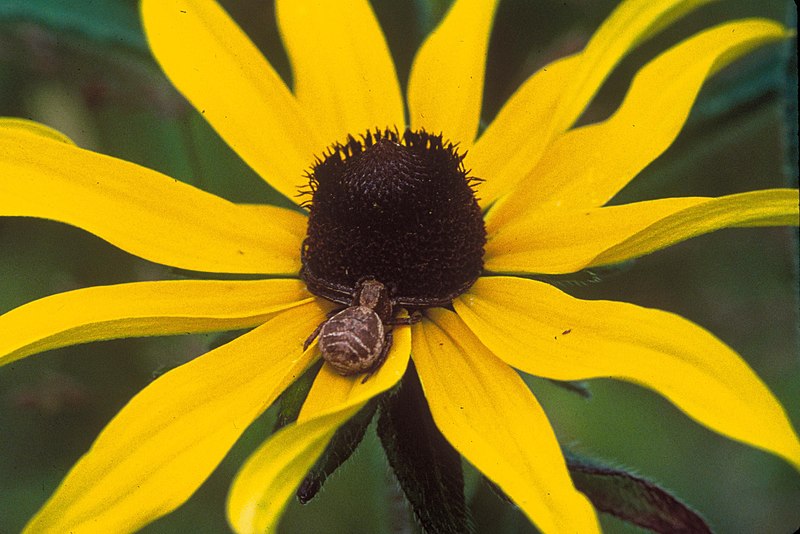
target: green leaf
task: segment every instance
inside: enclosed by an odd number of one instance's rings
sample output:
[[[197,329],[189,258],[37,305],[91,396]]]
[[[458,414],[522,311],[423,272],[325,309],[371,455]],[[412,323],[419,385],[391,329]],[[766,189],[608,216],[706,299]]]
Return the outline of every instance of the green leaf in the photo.
[[[72,34],[93,41],[112,45],[123,46],[145,52],[148,48],[140,26],[135,2],[119,0],[107,0],[92,2],[77,2],[70,0],[0,0],[0,23],[10,23],[21,22],[37,24],[58,34]]]
[[[610,467],[596,460],[578,456],[564,449],[567,465],[576,488],[587,496],[597,510],[614,516],[627,522],[660,534],[711,534],[711,530],[702,517],[667,491],[656,484],[619,467]],[[503,501],[512,506],[516,507],[512,500],[492,481],[483,476],[483,482]]]
[[[55,80],[77,90],[89,108],[95,110],[115,103],[119,108],[143,110],[166,117],[184,116],[189,106],[166,79],[153,61],[139,21],[137,2],[130,0],[107,0],[91,2],[76,2],[69,0],[0,0],[0,47],[5,52],[0,59],[4,69],[9,67],[18,69],[21,77],[31,73],[33,81]]]
[[[384,395],[381,400],[381,410],[378,422],[378,433],[390,464],[420,524],[428,533],[459,534],[474,531],[465,503],[463,474],[460,455],[454,450],[437,429],[428,408],[414,365],[410,363],[397,393]]]
[[[669,534],[685,533],[690,534],[712,533],[710,529],[699,515],[664,489],[654,483],[620,468],[605,466],[595,460],[589,460],[565,451],[568,467],[576,488],[585,494],[599,511],[613,515],[625,521],[658,533]]]
[[[322,454],[301,484],[297,492],[297,497],[301,504],[305,504],[315,497],[327,479],[343,464],[351,457],[363,439],[377,409],[378,404],[376,399],[372,399],[354,416],[338,429]]]

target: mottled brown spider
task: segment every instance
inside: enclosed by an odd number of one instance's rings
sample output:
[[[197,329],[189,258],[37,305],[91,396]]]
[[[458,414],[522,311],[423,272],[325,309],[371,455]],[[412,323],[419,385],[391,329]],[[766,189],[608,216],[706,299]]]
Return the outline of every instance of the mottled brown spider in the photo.
[[[342,310],[337,310],[314,330],[304,343],[304,350],[318,337],[320,349],[323,359],[329,363],[335,371],[344,376],[368,373],[367,378],[379,368],[385,360],[392,343],[392,335],[391,326],[401,324],[411,324],[419,320],[419,315],[403,318],[393,318],[394,304],[385,285],[373,278],[364,278],[357,283],[350,306]]]

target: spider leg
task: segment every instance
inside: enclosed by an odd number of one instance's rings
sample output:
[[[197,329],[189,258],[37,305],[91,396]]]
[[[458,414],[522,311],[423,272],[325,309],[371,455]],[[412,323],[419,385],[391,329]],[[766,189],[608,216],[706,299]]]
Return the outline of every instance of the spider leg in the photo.
[[[318,336],[320,332],[323,327],[330,319],[341,311],[341,309],[334,309],[326,314],[326,319],[318,325],[304,342],[303,347],[304,352]]]
[[[415,311],[407,317],[395,317],[386,322],[387,325],[410,325],[414,324],[418,322],[422,319],[422,315],[420,311]]]
[[[325,320],[316,327],[309,336],[303,343],[303,351],[307,350],[308,348],[318,336],[322,328],[327,322],[327,320]]]
[[[378,357],[371,367],[366,371],[366,375],[361,382],[363,384],[380,368],[385,361],[387,357],[393,341],[392,331],[388,330],[385,335],[384,340],[384,345]]]

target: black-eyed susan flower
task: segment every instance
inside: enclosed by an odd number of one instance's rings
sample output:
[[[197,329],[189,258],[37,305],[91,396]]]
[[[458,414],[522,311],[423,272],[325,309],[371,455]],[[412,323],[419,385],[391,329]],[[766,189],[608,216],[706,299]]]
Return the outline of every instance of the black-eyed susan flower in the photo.
[[[759,19],[738,20],[700,31],[641,66],[618,110],[605,121],[572,127],[613,67],[634,47],[705,1],[627,0],[618,7],[581,52],[557,61],[528,78],[482,132],[479,127],[486,51],[496,0],[458,0],[420,49],[412,66],[405,106],[387,45],[367,1],[277,1],[277,21],[294,70],[291,90],[214,1],[143,0],[142,14],[148,42],[168,77],[245,162],[277,190],[306,208],[306,212],[262,205],[236,205],[146,168],[76,147],[58,133],[27,121],[5,120],[0,128],[0,215],[48,218],[80,227],[143,259],[197,272],[269,275],[257,280],[173,280],[85,288],[37,300],[0,316],[0,362],[5,364],[52,348],[110,338],[245,329],[251,331],[161,376],[132,399],[109,424],[26,528],[28,532],[130,532],[177,508],[199,487],[250,423],[319,358],[318,344],[303,345],[332,309],[349,305],[359,282],[372,277],[385,287],[398,308],[380,322],[392,335],[391,348],[367,378],[341,375],[322,365],[296,419],[265,442],[242,467],[230,491],[227,516],[236,532],[273,531],[284,507],[337,430],[371,400],[395,387],[412,361],[435,425],[453,448],[488,477],[544,532],[597,532],[595,509],[574,486],[547,416],[515,370],[563,381],[613,376],[658,391],[696,421],[725,436],[778,455],[800,470],[800,443],[780,403],[738,355],[707,331],[673,314],[619,302],[578,300],[535,278],[618,263],[722,227],[798,225],[797,190],[774,189],[713,198],[671,198],[606,207],[606,203],[676,138],[705,79],[753,48],[788,37],[782,25]],[[402,307],[418,318],[399,322]]]

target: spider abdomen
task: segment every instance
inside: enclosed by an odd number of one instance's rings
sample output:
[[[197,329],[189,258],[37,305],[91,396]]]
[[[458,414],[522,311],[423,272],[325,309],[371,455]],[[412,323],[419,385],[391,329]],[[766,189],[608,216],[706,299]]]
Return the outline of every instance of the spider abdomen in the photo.
[[[371,369],[382,355],[385,341],[385,330],[382,320],[374,310],[366,306],[351,306],[335,315],[324,324],[319,335],[319,345],[323,358],[340,374],[346,376],[362,373]]]

